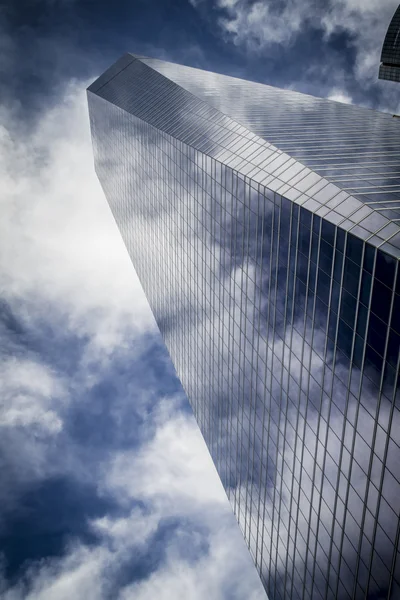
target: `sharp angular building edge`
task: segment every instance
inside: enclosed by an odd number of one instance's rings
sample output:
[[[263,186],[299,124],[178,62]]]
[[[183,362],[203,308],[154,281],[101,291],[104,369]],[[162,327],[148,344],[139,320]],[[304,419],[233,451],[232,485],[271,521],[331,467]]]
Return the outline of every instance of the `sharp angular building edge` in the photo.
[[[270,599],[400,598],[399,518],[400,510],[400,422],[399,369],[400,325],[400,122],[389,115],[145,57],[125,54],[87,89],[96,172],[194,412],[264,586]]]

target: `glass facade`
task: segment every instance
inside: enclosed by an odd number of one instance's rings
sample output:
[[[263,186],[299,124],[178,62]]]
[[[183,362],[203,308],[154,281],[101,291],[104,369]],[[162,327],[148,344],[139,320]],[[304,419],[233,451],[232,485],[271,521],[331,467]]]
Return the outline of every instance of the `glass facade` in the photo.
[[[400,4],[392,19],[387,32],[382,49],[381,58],[381,63],[379,73],[379,78],[393,81],[400,82]]]
[[[270,599],[396,598],[400,596],[400,409],[399,380],[400,315],[399,226],[399,124],[388,116],[291,92],[132,55],[125,55],[87,89],[96,171],[242,531]],[[330,141],[313,134],[318,127],[330,131]],[[356,115],[357,142],[348,125]],[[232,89],[237,89],[235,106],[228,110]]]

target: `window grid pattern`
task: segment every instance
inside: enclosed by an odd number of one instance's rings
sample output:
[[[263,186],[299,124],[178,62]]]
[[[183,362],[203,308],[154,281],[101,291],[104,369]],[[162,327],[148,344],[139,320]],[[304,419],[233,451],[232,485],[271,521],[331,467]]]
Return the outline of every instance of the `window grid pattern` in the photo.
[[[311,169],[314,178],[313,185],[319,187],[314,189],[310,197],[326,202],[337,196],[336,187],[352,197],[351,202],[342,194],[330,204],[334,210],[332,217],[336,225],[357,208],[363,208],[361,228],[371,231],[372,222],[386,224],[384,219],[391,221],[400,218],[400,124],[391,115],[265,85],[169,63],[155,59],[142,59],[142,61],[209,103],[276,147],[286,155]],[[296,186],[304,172],[293,177],[288,183]],[[322,184],[321,178],[330,182],[330,186]],[[315,213],[314,207],[310,204],[310,208]],[[285,190],[276,190],[283,194]]]
[[[395,82],[400,82],[400,64],[397,66],[390,66],[382,64],[381,64],[379,68],[379,78],[382,79],[389,80]]]
[[[400,5],[396,11],[389,26],[382,49],[381,58],[381,63],[379,73],[379,77],[382,79],[386,79],[398,82],[400,81]]]
[[[400,407],[398,389],[400,325],[400,276],[397,259],[229,166],[89,91],[88,95],[96,171],[218,471],[269,598],[363,598],[381,593],[394,598],[400,591],[399,526],[400,503]],[[200,117],[192,114],[193,128],[204,125]]]
[[[137,58],[128,54],[121,59],[121,74],[115,78],[115,64],[110,70],[110,81],[98,91],[102,97],[243,174],[273,190],[396,257],[400,257],[399,205],[400,191],[400,123],[389,115],[254,83],[152,59]],[[365,146],[362,152],[359,147],[361,137]],[[98,87],[96,82],[88,89],[93,91]],[[365,181],[371,183],[367,195]],[[327,148],[333,143],[333,149],[326,155]],[[347,187],[357,181],[357,188]]]

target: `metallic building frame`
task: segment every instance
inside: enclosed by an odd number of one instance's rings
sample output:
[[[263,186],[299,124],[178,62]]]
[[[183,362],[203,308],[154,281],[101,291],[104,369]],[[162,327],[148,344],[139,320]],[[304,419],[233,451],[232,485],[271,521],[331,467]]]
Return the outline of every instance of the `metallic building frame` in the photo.
[[[382,49],[381,58],[381,63],[379,71],[379,78],[389,80],[396,82],[400,82],[400,4],[392,19],[387,32]]]
[[[269,598],[396,598],[400,593],[400,404],[399,391],[400,305],[400,124],[389,115],[127,53],[87,89],[96,171],[228,496]]]

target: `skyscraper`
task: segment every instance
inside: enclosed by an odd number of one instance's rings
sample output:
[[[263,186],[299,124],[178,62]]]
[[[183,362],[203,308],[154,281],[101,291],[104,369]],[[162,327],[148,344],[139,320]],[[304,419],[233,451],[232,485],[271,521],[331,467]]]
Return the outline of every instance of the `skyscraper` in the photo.
[[[381,58],[381,63],[379,71],[379,78],[393,81],[400,82],[400,4],[392,19],[387,32],[382,49]]]
[[[87,88],[96,171],[247,543],[270,599],[400,598],[400,404],[399,385],[400,309],[400,123],[389,115],[127,53]]]

